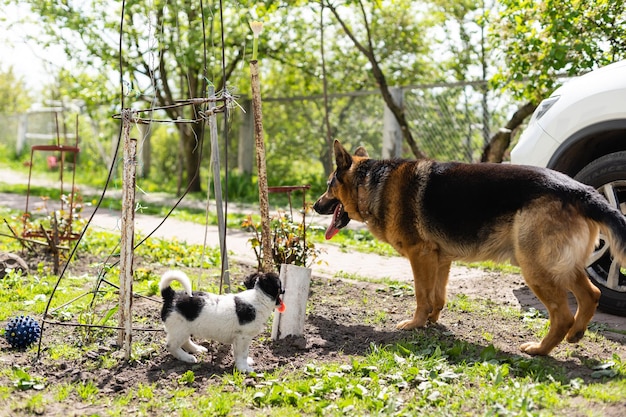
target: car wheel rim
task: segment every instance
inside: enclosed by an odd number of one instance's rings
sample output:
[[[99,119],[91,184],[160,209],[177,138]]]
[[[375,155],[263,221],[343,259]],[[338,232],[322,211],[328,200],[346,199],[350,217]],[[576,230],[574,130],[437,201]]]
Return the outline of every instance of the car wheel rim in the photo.
[[[600,234],[599,242],[587,263],[587,271],[590,277],[599,284],[614,291],[622,292],[626,292],[626,278],[619,263],[611,256],[606,238],[603,234]],[[624,214],[626,214],[626,179],[607,183],[597,190],[608,200],[610,204],[617,208]]]

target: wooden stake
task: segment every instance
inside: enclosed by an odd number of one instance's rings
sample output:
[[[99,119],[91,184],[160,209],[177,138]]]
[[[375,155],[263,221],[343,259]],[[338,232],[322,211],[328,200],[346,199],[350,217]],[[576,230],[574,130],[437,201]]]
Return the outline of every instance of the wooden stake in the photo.
[[[136,166],[136,156],[137,140],[130,137],[131,122],[130,118],[131,110],[126,109],[122,111],[124,157],[123,172],[122,207],[120,255],[120,280],[119,303],[119,324],[121,328],[118,334],[118,345],[122,346],[125,360],[129,360],[131,355],[132,331],[132,303],[133,279],[134,220],[135,200]]]
[[[254,127],[256,150],[256,158],[258,174],[259,201],[260,205],[261,225],[261,241],[263,257],[261,266],[262,272],[268,272],[273,269],[273,265],[270,228],[270,222],[268,196],[268,188],[266,166],[264,140],[264,135],[262,121],[262,110],[259,78],[258,71],[258,61],[253,59],[250,63],[253,111],[254,115]]]

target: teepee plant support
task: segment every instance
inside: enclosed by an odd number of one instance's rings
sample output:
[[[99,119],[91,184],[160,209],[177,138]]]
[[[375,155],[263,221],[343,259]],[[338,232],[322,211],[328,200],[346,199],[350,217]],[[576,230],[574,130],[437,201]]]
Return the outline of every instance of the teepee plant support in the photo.
[[[137,140],[130,137],[131,121],[132,110],[126,109],[122,111],[123,135],[123,178],[121,232],[120,249],[120,275],[119,298],[119,323],[121,327],[118,333],[118,345],[122,347],[125,359],[130,360],[132,348],[132,307],[133,273],[134,224],[136,172],[136,156]]]

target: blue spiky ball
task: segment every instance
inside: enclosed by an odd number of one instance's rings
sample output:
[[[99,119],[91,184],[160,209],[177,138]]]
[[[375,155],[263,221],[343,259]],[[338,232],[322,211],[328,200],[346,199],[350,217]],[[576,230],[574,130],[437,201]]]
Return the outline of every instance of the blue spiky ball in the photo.
[[[28,347],[36,341],[38,340],[41,334],[41,329],[38,322],[31,317],[20,315],[22,316],[17,316],[10,319],[5,328],[5,337],[10,345],[14,348],[22,349]]]

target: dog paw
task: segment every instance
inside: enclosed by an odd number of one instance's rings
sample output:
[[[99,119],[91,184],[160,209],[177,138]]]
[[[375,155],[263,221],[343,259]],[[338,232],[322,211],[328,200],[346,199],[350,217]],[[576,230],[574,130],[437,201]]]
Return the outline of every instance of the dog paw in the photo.
[[[439,310],[434,310],[428,317],[428,321],[430,321],[432,323],[436,323],[440,317],[441,309],[437,309]]]
[[[237,370],[238,370],[243,373],[249,373],[254,372],[254,368],[248,365],[243,366],[238,364],[239,365],[236,365]]]
[[[196,349],[196,353],[207,353],[208,351],[208,349],[207,348],[203,346],[197,345]]]
[[[571,335],[569,333],[566,337],[567,342],[572,343],[576,343],[580,341],[584,336],[585,332],[585,330],[583,329]]]
[[[421,323],[414,320],[406,320],[399,322],[396,326],[397,329],[402,330],[411,330],[420,327],[424,327],[425,323]]]
[[[253,358],[249,357],[247,359],[247,364],[250,366],[254,365],[254,361]]]
[[[180,360],[189,363],[196,363],[198,362],[197,358],[192,355],[190,355],[185,352],[182,353],[177,355],[174,355]]]
[[[544,348],[542,348],[540,343],[532,342],[528,342],[521,345],[520,348],[521,351],[530,355],[547,355],[550,351],[546,352]]]

